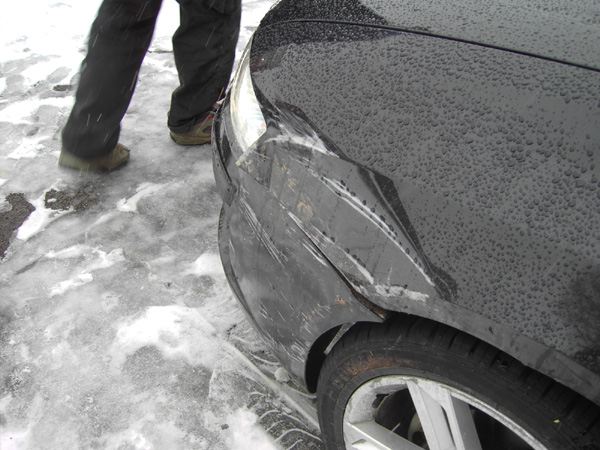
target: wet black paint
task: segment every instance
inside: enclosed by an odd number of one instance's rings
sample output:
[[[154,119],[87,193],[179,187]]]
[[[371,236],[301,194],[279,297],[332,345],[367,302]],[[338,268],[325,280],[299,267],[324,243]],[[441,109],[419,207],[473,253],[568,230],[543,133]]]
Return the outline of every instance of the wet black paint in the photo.
[[[410,32],[392,31],[418,16],[412,10],[401,21],[398,13],[363,8],[369,1],[342,11],[348,16],[343,21],[338,8],[305,7],[311,2],[283,3],[269,14],[254,39],[252,55],[253,79],[270,128],[252,160],[266,162],[268,168],[236,167],[236,149],[226,165],[237,193],[231,207],[232,246],[239,260],[232,259],[244,293],[252,311],[283,357],[295,361],[292,372],[302,377],[301,362],[318,336],[344,320],[334,313],[309,330],[290,318],[334,305],[340,274],[352,293],[363,295],[381,308],[424,316],[458,327],[510,353],[527,364],[558,379],[592,399],[600,401],[600,321],[594,319],[600,310],[600,117],[599,90],[598,54],[585,48],[570,52],[593,20],[575,8],[572,39],[555,47],[552,40],[566,31],[547,28],[552,15],[533,16],[520,37],[508,37],[498,24],[490,29],[450,27],[446,40],[432,16]],[[264,266],[279,251],[286,257],[277,272]],[[320,257],[339,272],[312,272]],[[345,320],[369,320],[358,307]],[[282,291],[289,312],[279,314]],[[482,14],[475,12],[473,23],[481,25]],[[269,239],[271,251],[257,251]],[[355,23],[378,24],[380,28],[359,26]],[[511,21],[512,13],[502,18],[499,24]],[[539,25],[544,33],[532,35]]]

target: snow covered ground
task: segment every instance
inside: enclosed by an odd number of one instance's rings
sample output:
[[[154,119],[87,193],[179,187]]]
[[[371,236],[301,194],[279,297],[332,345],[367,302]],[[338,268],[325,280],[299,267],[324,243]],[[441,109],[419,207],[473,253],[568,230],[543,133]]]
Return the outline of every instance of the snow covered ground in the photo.
[[[171,92],[178,85],[169,40],[179,21],[176,0],[165,0],[151,49],[145,60],[134,99],[122,124],[121,142],[132,149],[131,161],[125,168],[109,175],[80,174],[59,169],[60,132],[72,105],[76,75],[85,52],[87,34],[100,0],[24,0],[6,5],[0,19],[0,236],[9,246],[0,250],[0,449],[295,449],[322,448],[315,422],[308,418],[302,399],[243,316],[226,283],[217,252],[217,224],[220,201],[213,180],[210,147],[182,148],[170,141],[165,123]],[[238,57],[257,24],[274,0],[245,0]]]

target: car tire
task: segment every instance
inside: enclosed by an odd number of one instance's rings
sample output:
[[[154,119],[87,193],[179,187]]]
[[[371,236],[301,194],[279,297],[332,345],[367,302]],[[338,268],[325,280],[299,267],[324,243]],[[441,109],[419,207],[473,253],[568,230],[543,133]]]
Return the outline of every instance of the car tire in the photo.
[[[600,448],[599,431],[600,412],[597,406],[547,377],[522,365],[512,357],[469,335],[446,326],[422,319],[407,316],[385,324],[356,324],[335,346],[327,357],[320,374],[317,391],[319,419],[323,437],[328,449],[347,449],[394,448],[411,450],[444,448],[493,450],[502,449],[592,450]]]

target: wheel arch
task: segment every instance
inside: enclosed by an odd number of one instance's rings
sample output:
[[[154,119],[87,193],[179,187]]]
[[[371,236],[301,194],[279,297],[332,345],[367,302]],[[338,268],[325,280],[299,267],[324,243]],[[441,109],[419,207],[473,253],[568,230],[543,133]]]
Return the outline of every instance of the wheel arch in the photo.
[[[492,407],[530,433],[533,439],[543,438],[544,448],[563,449],[595,448],[600,434],[600,408],[577,393],[554,380],[527,367],[506,353],[464,332],[425,318],[400,313],[382,325],[371,323],[355,324],[331,351],[322,369],[317,396],[320,423],[327,443],[344,443],[339,438],[345,418],[340,416],[346,410],[347,402],[358,390],[373,380],[404,373],[413,382],[417,379],[452,387]],[[367,418],[363,415],[354,424],[361,426]],[[399,422],[395,420],[388,423],[395,430]],[[364,405],[375,407],[374,397]],[[343,436],[347,432],[344,424]]]
[[[328,353],[342,338],[357,327],[367,324],[372,324],[384,327],[397,320],[408,319],[428,321],[435,325],[443,325],[483,342],[510,356],[531,369],[550,378],[600,406],[600,377],[570,360],[558,352],[511,330],[506,330],[507,327],[495,324],[496,328],[491,325],[487,328],[487,333],[480,327],[471,326],[468,319],[461,322],[454,320],[443,320],[439,317],[433,318],[427,315],[413,314],[390,310],[386,310],[389,314],[386,320],[380,324],[374,321],[359,321],[336,326],[325,331],[314,341],[308,353],[305,368],[305,380],[308,390],[312,393],[317,392],[318,378]]]

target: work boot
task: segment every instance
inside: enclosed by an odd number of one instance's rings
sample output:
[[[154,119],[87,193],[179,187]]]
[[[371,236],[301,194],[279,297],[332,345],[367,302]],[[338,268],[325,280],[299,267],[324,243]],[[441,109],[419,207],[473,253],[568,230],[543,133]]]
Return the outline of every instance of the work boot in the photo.
[[[117,144],[113,151],[104,157],[94,160],[86,160],[71,154],[63,150],[60,155],[58,162],[59,166],[80,171],[93,172],[110,172],[121,167],[129,161],[130,152],[128,148],[121,144]]]
[[[176,143],[180,145],[187,146],[208,144],[211,143],[211,133],[214,115],[213,111],[210,111],[203,120],[193,126],[188,132],[182,133],[176,133],[171,130],[170,135],[171,139]]]

